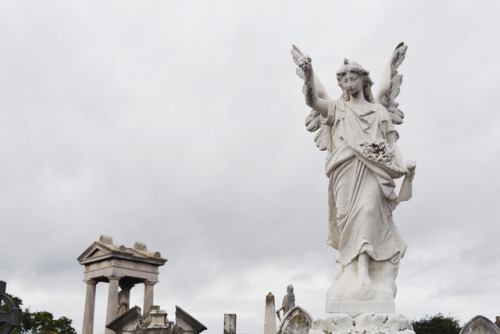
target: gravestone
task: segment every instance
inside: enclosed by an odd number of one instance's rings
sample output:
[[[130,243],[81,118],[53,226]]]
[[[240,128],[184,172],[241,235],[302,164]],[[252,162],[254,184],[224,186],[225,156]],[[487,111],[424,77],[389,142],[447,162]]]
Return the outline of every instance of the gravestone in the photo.
[[[500,328],[495,324],[485,317],[480,315],[478,315],[465,324],[459,334],[500,334]]]
[[[311,327],[313,323],[313,318],[309,314],[309,313],[299,306],[295,306],[286,313],[280,325],[277,334],[308,334]]]

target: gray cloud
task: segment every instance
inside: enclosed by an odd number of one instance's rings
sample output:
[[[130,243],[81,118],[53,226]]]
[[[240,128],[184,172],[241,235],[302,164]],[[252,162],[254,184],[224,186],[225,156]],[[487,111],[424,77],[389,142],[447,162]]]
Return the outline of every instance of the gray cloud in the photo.
[[[488,277],[498,277],[497,218],[499,214],[495,200],[500,184],[494,168],[500,163],[496,79],[499,75],[497,4],[486,2],[411,2],[309,3],[291,1],[281,5],[258,2],[89,2],[82,5],[52,0],[39,4],[20,1],[2,3],[0,14],[0,157],[0,213],[2,236],[0,278],[8,282],[8,289],[34,310],[45,309],[72,318],[78,331],[81,327],[85,289],[76,257],[102,234],[113,235],[115,243],[130,246],[141,240],[170,259],[162,270],[154,299],[172,315],[176,303],[207,325],[211,333],[222,332],[223,313],[237,312],[239,332],[248,333],[262,331],[264,296],[271,290],[280,301],[287,284],[294,283],[298,302],[316,316],[323,314],[324,293],[336,272],[335,251],[325,246],[327,211],[327,180],[323,172],[324,155],[314,147],[313,135],[304,130],[303,121],[308,112],[289,52],[292,42],[311,55],[316,69],[332,96],[340,93],[333,74],[345,56],[365,65],[376,82],[393,47],[403,39],[410,47],[401,70],[405,81],[398,100],[406,114],[399,143],[406,157],[418,160],[413,200],[398,207],[394,217],[409,246],[399,274],[398,311],[413,319],[436,312],[451,313],[464,322],[477,314],[495,317],[495,282]],[[96,329],[104,325],[105,288],[98,286]],[[133,300],[140,304],[142,286],[133,289]]]

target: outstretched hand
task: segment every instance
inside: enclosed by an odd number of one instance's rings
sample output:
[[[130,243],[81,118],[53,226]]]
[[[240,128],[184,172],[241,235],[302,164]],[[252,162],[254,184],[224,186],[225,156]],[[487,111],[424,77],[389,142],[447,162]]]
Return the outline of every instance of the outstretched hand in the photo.
[[[306,56],[304,57],[298,61],[298,65],[304,73],[306,77],[307,78],[311,76],[312,72],[312,68],[311,59],[309,56]]]
[[[297,70],[297,75],[303,79],[308,79],[311,77],[312,71],[311,58],[307,55],[304,54],[299,48],[294,45],[292,45],[292,49],[291,51],[293,58],[294,61],[299,68]]]
[[[298,65],[302,70],[306,71],[310,69],[311,69],[311,58],[308,56],[306,56],[304,57],[298,61]]]

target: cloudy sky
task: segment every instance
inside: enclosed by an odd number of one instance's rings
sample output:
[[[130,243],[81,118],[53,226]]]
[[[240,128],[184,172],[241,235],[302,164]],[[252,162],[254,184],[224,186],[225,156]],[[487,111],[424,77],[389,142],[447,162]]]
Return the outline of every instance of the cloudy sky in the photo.
[[[327,179],[324,173],[324,154],[315,147],[312,134],[305,130],[304,120],[308,112],[290,53],[292,42],[311,56],[316,71],[332,97],[340,94],[334,74],[346,56],[369,69],[376,83],[393,48],[402,40],[410,47],[400,71],[406,77],[398,100],[407,117],[399,128],[399,144],[405,158],[418,160],[413,199],[397,208],[394,219],[409,247],[398,274],[397,312],[413,319],[440,312],[458,317],[462,324],[479,313],[491,319],[499,314],[500,249],[498,245],[500,206],[497,202],[500,191],[500,117],[499,106],[500,44],[499,2],[493,1],[127,1],[0,1],[0,279],[8,282],[7,291],[22,298],[31,311],[47,310],[72,319],[77,330],[81,331],[85,292],[83,269],[75,259],[102,234],[114,237],[114,243],[131,247],[138,240],[170,260],[160,269],[160,283],[155,286],[155,302],[173,318],[177,304],[207,326],[209,333],[222,333],[223,313],[238,313],[238,332],[257,334],[263,331],[265,295],[272,290],[279,305],[289,283],[294,284],[297,303],[316,317],[323,316],[325,293],[338,269],[335,250],[325,245],[327,226]],[[95,333],[103,333],[108,286],[98,284]],[[143,286],[132,289],[132,303],[142,306]]]

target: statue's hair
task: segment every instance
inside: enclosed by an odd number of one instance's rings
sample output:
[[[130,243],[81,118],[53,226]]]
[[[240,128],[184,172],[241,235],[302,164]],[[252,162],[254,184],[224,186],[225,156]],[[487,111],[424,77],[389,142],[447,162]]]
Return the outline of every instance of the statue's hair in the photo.
[[[343,93],[342,98],[346,101],[350,100],[350,95],[345,89],[342,84],[342,78],[350,72],[354,73],[360,76],[362,80],[363,89],[364,97],[367,101],[374,103],[375,100],[371,91],[371,86],[374,84],[369,75],[369,71],[365,69],[359,64],[355,62],[351,63],[345,58],[344,64],[336,73],[339,86],[342,88]]]

